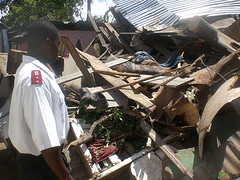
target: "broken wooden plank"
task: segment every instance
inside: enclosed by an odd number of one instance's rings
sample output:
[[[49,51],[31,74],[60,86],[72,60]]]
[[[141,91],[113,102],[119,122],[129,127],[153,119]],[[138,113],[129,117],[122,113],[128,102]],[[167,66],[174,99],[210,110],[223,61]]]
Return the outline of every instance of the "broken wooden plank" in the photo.
[[[142,94],[137,92],[129,86],[126,87],[118,90],[120,91],[130,99],[131,99],[137,102],[141,105],[146,108],[147,111],[151,112],[155,109],[155,105],[149,100],[149,98]],[[83,58],[87,58],[91,64],[93,68],[97,69],[98,68],[99,68],[106,71],[113,71],[112,69],[108,68],[105,64],[95,57],[83,52],[79,51],[79,52]],[[118,86],[128,84],[119,78],[108,75],[100,74],[102,77],[114,86]]]
[[[227,66],[230,62],[235,60],[240,61],[236,58],[239,53],[240,53],[240,48],[229,55],[227,57],[223,58],[215,64],[211,66],[209,66],[190,75],[190,78],[194,78],[194,81],[190,84],[200,84],[211,85],[213,79],[220,73],[223,68]]]
[[[195,79],[191,78],[183,78],[177,77],[173,79],[172,78],[174,77],[168,76],[161,76],[157,77],[147,80],[142,81],[142,85],[143,84],[154,86],[161,84],[169,80],[170,79],[171,79],[173,80],[164,85],[170,88],[178,88],[184,85],[189,83]],[[133,79],[137,81],[138,80],[146,78],[152,76],[150,75],[145,75],[141,74],[140,76],[142,77],[132,77]]]
[[[142,90],[142,86],[140,84],[136,83],[133,84],[135,85],[132,85],[135,90],[139,92]],[[132,77],[128,77],[127,76],[126,81],[130,83],[135,82],[135,81]]]
[[[10,76],[9,75],[7,72],[7,62],[8,54],[6,53],[0,53],[0,70],[4,77]]]
[[[120,163],[106,170],[99,174],[98,175],[98,179],[109,178],[111,177],[110,176],[114,173],[128,165],[135,160],[139,158],[152,151],[154,149],[151,147],[150,147],[143,149],[143,150],[136,154],[135,154],[132,156],[126,159]],[[115,179],[113,178],[111,178],[111,179]]]
[[[131,83],[127,83],[112,87],[101,91],[97,91],[99,92],[103,92],[112,91],[118,89],[120,89],[127,86],[136,84],[146,80],[148,80],[158,76],[159,76],[163,75],[161,73],[159,74],[154,74],[156,75],[149,76],[145,78],[130,82]]]
[[[142,120],[140,126],[141,124],[141,127],[144,131],[159,147],[166,155],[177,167],[182,173],[186,175],[191,179],[195,178],[194,177],[193,173],[184,165],[181,159],[177,156],[175,154],[170,148],[169,146],[165,144],[165,143],[155,131],[148,125],[146,121]]]
[[[128,52],[134,54],[134,50],[129,46],[131,45],[129,45],[125,42],[114,28],[108,23],[104,23],[108,29],[117,39],[123,46],[127,51],[130,51]]]
[[[83,77],[83,75],[81,71],[77,72],[76,72],[69,75],[63,76],[61,77],[56,79],[57,83],[60,84],[68,82],[79,78]],[[111,67],[127,62],[128,60],[121,58],[105,63],[106,66]],[[93,72],[92,68],[88,68],[89,73],[92,73]]]
[[[107,103],[108,101],[108,106],[107,106],[108,108],[121,107],[125,104],[124,103],[128,101],[128,99],[119,92],[103,92],[104,97],[105,96]],[[92,93],[96,93],[94,92],[99,91],[109,88],[109,86],[97,86],[99,87],[86,88]],[[86,111],[96,110],[99,109],[95,107],[90,105],[91,106],[85,107],[87,106],[84,106]]]
[[[84,76],[84,78],[86,78],[84,82],[86,83],[86,85],[90,86],[94,86],[95,84],[93,77],[89,72],[86,67],[84,63],[80,57],[77,51],[67,36],[61,36],[61,39],[64,44],[65,44],[69,51],[76,63],[79,69],[80,69]]]
[[[83,51],[83,52],[87,52],[88,50],[93,44],[96,39],[96,37],[92,39],[92,40],[88,45]]]
[[[100,35],[101,32],[98,27],[95,21],[92,16],[90,11],[88,11],[87,14],[91,22],[96,33],[98,33],[97,37],[98,37],[102,45],[106,45],[106,42],[102,35],[101,33]]]
[[[157,85],[156,85],[150,89],[154,90],[160,87],[160,86],[164,86],[168,83],[172,81],[178,77],[179,77],[184,73],[181,73],[173,76],[169,79],[168,80],[161,83]]]
[[[109,41],[110,43],[110,36],[104,27],[100,26],[99,28],[104,35]]]
[[[91,22],[94,29],[96,33],[100,33],[100,31],[96,23],[91,14],[91,11],[87,11],[87,15]]]
[[[86,145],[87,144],[82,144],[77,146],[77,150],[81,158],[88,173],[92,178],[93,174],[99,173],[99,172],[98,168],[96,164],[91,162],[92,156],[89,150]],[[81,136],[85,134],[83,129],[80,124],[78,124],[76,119],[75,118],[71,118],[71,127],[70,132],[75,139],[79,139]]]
[[[215,28],[202,18],[198,16],[192,18],[191,19],[188,25],[187,26],[188,30],[197,35],[201,38],[205,39],[205,40],[214,42],[217,46],[218,45],[225,47],[231,53],[235,51],[236,49],[231,46],[232,43],[234,43],[240,46],[240,43],[231,38]]]
[[[134,73],[119,72],[117,71],[104,71],[96,69],[94,69],[94,73],[95,72],[102,74],[115,75],[124,76],[139,77],[140,77],[140,74]]]

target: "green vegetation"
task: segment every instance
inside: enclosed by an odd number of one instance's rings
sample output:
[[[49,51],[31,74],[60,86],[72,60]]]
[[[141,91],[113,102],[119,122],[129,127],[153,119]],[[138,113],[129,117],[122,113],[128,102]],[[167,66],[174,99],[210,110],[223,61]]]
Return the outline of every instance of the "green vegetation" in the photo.
[[[144,137],[145,134],[140,127],[140,121],[135,117],[124,114],[117,109],[99,110],[96,112],[85,112],[83,107],[81,105],[78,111],[76,118],[87,120],[86,121],[87,124],[92,124],[102,116],[104,115],[108,115],[114,113],[115,115],[110,120],[105,123],[101,124],[98,124],[98,130],[96,134],[96,138],[100,139],[104,139],[107,144],[113,140],[114,138],[118,143],[119,149],[119,153],[120,153],[123,145],[126,141],[131,143],[135,148],[135,151],[138,152],[146,146],[147,137]]]
[[[1,4],[0,5],[0,10],[9,13],[1,19],[1,23],[2,22],[8,26],[11,30],[16,30],[17,32],[21,32],[28,25],[33,21],[41,19],[52,21],[62,21],[73,22],[74,20],[74,13],[77,17],[79,14],[79,6],[82,6],[84,0],[3,0]]]

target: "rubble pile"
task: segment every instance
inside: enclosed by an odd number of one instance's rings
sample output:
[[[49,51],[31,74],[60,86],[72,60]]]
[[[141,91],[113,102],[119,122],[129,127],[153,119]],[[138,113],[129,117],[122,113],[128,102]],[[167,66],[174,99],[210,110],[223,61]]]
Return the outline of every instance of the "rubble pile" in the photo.
[[[92,45],[98,57],[86,53],[87,49],[77,49],[66,36],[63,36],[60,51],[63,56],[66,48],[70,55],[59,63],[50,67],[56,72],[57,80],[65,92],[72,128],[72,135],[74,140],[65,147],[65,154],[73,147],[77,147],[82,153],[81,155],[91,177],[99,179],[118,174],[121,169],[128,165],[131,170],[130,174],[137,179],[143,177],[139,169],[144,168],[149,177],[158,177],[155,179],[179,179],[183,177],[193,179],[208,179],[223,176],[227,178],[235,178],[240,176],[239,157],[239,124],[238,120],[239,114],[239,100],[240,92],[238,79],[240,67],[239,54],[240,43],[237,35],[231,32],[239,32],[239,19],[234,19],[230,17],[211,23],[200,17],[195,17],[179,21],[173,25],[163,30],[155,30],[144,29],[140,31],[128,26],[119,14],[115,12],[116,23],[112,25],[108,23],[98,26],[89,12],[88,16],[97,35],[94,41],[90,42],[88,48]],[[21,55],[25,53],[11,49],[8,55],[7,70],[9,74],[13,73],[21,60]],[[136,140],[144,139],[144,145],[137,150],[126,137],[131,137]],[[100,160],[92,161],[88,145],[90,141],[96,157],[102,157],[103,167],[99,165]],[[72,60],[79,70],[64,75],[64,69],[70,66]],[[90,113],[93,118],[91,123],[86,118],[83,123],[79,118]],[[122,146],[126,147],[128,155],[119,153]],[[152,167],[146,165],[148,160],[153,163]],[[88,135],[84,134],[84,128],[89,130]],[[100,133],[103,140],[96,140]],[[107,157],[113,163],[106,162]],[[231,18],[232,23],[227,25]],[[147,160],[141,160],[149,156]]]

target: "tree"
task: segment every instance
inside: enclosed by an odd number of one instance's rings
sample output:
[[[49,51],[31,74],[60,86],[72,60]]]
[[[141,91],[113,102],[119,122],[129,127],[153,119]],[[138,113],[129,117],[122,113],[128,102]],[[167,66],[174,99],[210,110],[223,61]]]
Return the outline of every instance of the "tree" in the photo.
[[[83,0],[2,0],[0,7],[1,10],[7,12],[8,14],[1,19],[2,22],[8,26],[11,30],[15,30],[19,32],[20,32],[27,27],[26,26],[32,22],[33,21],[41,19],[52,21],[65,21],[70,22],[74,21],[74,13],[77,17],[79,14],[79,9],[78,7],[83,5]]]

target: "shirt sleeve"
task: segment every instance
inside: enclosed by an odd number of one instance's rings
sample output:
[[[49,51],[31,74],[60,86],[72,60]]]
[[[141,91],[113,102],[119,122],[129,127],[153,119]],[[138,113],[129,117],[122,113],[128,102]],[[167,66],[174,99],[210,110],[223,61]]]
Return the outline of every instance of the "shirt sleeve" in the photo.
[[[52,95],[50,91],[50,87],[49,89],[46,84],[42,83],[44,84],[36,84],[25,87],[22,96],[22,103],[23,107],[24,117],[29,128],[30,129],[33,141],[40,152],[45,149],[47,149],[53,147],[60,146],[60,143],[57,132],[55,119],[52,111],[53,101]]]

